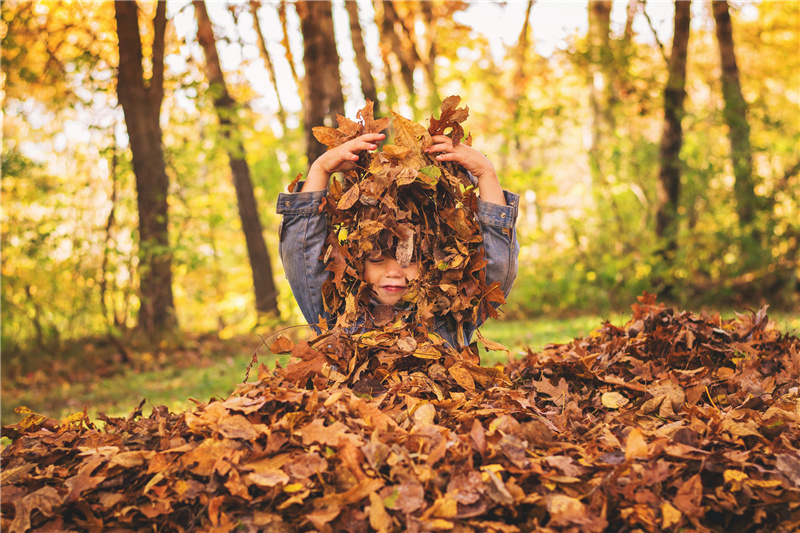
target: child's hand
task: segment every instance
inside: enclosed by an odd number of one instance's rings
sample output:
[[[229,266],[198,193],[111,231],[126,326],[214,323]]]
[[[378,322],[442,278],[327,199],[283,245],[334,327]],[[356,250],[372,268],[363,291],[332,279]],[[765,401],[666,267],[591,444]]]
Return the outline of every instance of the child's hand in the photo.
[[[480,152],[462,143],[454,146],[451,138],[444,135],[437,135],[432,137],[433,144],[425,151],[429,153],[437,153],[436,160],[441,162],[452,161],[461,165],[478,180],[478,188],[482,200],[501,205],[506,205],[505,197],[494,167],[490,160]]]
[[[453,145],[452,139],[444,135],[437,135],[432,137],[433,144],[425,151],[428,153],[437,153],[436,160],[441,162],[452,161],[458,163],[479,180],[485,177],[497,176],[493,164],[481,153],[461,142],[456,146]]]
[[[302,190],[305,192],[310,191],[324,190],[328,185],[331,174],[350,170],[354,168],[361,152],[365,150],[377,150],[377,142],[385,139],[385,135],[381,133],[370,133],[362,135],[324,153],[311,165],[306,181]]]

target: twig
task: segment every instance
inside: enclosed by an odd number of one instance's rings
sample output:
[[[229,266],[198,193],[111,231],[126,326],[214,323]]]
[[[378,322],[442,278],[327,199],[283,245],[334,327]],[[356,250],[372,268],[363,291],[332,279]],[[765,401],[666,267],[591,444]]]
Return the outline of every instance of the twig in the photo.
[[[658,37],[657,33],[651,19],[648,14],[646,10],[646,0],[641,0],[642,10],[643,15],[644,15],[653,34],[653,36],[659,48],[664,59],[665,63],[669,63],[669,56],[667,55],[665,47]]]

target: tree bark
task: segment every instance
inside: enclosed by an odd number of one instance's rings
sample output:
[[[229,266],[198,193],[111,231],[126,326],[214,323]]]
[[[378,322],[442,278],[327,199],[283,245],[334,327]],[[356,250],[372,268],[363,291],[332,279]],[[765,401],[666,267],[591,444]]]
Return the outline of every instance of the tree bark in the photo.
[[[387,43],[387,47],[396,58],[400,69],[400,73],[408,95],[409,100],[409,104],[416,120],[418,114],[416,92],[414,85],[414,70],[416,66],[416,62],[404,48],[401,40],[397,32],[398,26],[402,32],[402,24],[396,11],[393,2],[389,1],[382,2],[383,10],[383,14],[382,23],[379,27],[380,40]]]
[[[674,252],[678,249],[677,234],[679,215],[681,163],[680,154],[682,143],[682,128],[681,121],[684,115],[687,54],[690,32],[691,2],[676,0],[675,7],[673,44],[668,67],[669,75],[664,96],[664,120],[659,154],[661,163],[657,191],[656,236],[664,242],[662,254],[668,262],[673,259]]]
[[[142,43],[139,31],[137,2],[117,1],[115,7],[120,54],[117,86],[118,98],[123,110],[129,137],[137,191],[137,204],[139,216],[139,249],[140,307],[137,326],[154,339],[177,326],[172,289],[171,254],[168,233],[168,178],[164,159],[160,121],[160,110],[164,95],[163,80],[166,20],[165,3],[158,3],[154,20],[154,40],[152,50],[152,78],[144,80]]]
[[[722,91],[724,102],[724,119],[728,126],[732,165],[735,179],[735,195],[737,203],[737,214],[741,225],[750,224],[754,219],[757,211],[758,203],[754,188],[752,157],[749,124],[747,118],[747,104],[742,94],[732,35],[732,24],[727,1],[713,0],[712,7],[715,24],[717,41],[719,46],[722,74]]]
[[[384,89],[386,97],[385,101],[386,105],[389,109],[393,109],[396,105],[398,101],[398,94],[394,78],[391,57],[391,46],[385,39],[381,37],[378,44],[383,64],[384,84]],[[373,4],[375,20],[375,24],[379,29],[379,34],[383,35],[385,31],[386,18],[383,12],[383,2],[379,0],[373,0]]]
[[[281,42],[285,51],[285,57],[289,65],[292,76],[297,88],[301,101],[304,99],[303,86],[303,82],[300,78],[297,72],[293,55],[290,44],[287,18],[286,15],[286,0],[280,0],[278,7],[279,18],[282,30],[282,38]]]
[[[219,60],[212,26],[203,0],[193,0],[198,27],[197,39],[203,48],[206,59],[206,71],[209,81],[209,86],[225,143],[237,198],[237,205],[247,247],[254,285],[256,310],[260,314],[278,315],[277,293],[272,272],[271,261],[263,235],[263,229],[260,221],[244,145],[237,125],[234,119],[236,103],[228,92]]]
[[[589,29],[588,42],[589,61],[588,68],[588,79],[591,113],[589,160],[589,165],[596,198],[607,203],[615,220],[617,231],[622,232],[625,226],[620,207],[610,188],[607,177],[610,174],[618,174],[617,160],[610,156],[609,143],[616,129],[614,112],[615,102],[613,87],[615,76],[610,30],[611,0],[590,0],[588,4]],[[613,166],[609,171],[609,161]]]
[[[356,58],[356,62],[359,72],[360,82],[364,98],[370,100],[374,103],[373,112],[376,116],[379,114],[376,86],[372,72],[372,66],[366,54],[366,49],[363,38],[363,33],[359,18],[359,12],[357,2],[353,0],[346,0],[345,4],[350,20],[351,39]]]
[[[315,139],[312,132],[313,127],[323,125],[327,116],[330,120],[329,125],[334,126],[337,113],[344,116],[344,99],[339,68],[340,59],[337,51],[334,31],[331,1],[298,0],[296,7],[301,23],[301,30],[304,42],[304,64],[305,68],[304,89],[306,96],[304,108],[304,124],[309,166],[327,149]]]
[[[286,113],[281,100],[277,82],[274,64],[267,48],[266,41],[260,23],[258,15],[258,9],[261,3],[257,0],[250,0],[250,9],[253,20],[254,29],[257,38],[260,54],[266,66],[271,84],[275,92],[278,106],[278,117],[282,125],[286,126]]]
[[[633,23],[637,12],[639,8],[639,0],[628,0],[628,5],[626,11],[626,22],[623,37],[623,41],[626,46],[629,46],[633,38]]]
[[[528,79],[526,68],[528,63],[527,58],[527,53],[530,46],[529,38],[530,18],[532,10],[536,0],[528,0],[521,31],[517,43],[515,51],[516,59],[516,75],[512,84],[511,105],[513,110],[514,124],[519,123],[522,115],[522,103],[526,100],[526,95]],[[525,154],[521,154],[522,148],[521,139],[519,135],[515,135],[508,141],[513,142],[518,155],[525,168],[529,163],[529,157]]]
[[[610,54],[610,16],[612,4],[611,0],[590,0],[588,5],[589,13],[589,88],[592,113],[590,156],[595,184],[600,185],[604,184],[602,164],[604,139],[612,129],[613,120],[609,95],[610,91],[612,70]]]
[[[428,111],[433,112],[438,111],[442,102],[440,97],[436,75],[436,61],[438,53],[437,46],[437,26],[433,11],[433,3],[424,1],[420,3],[424,23],[426,27],[426,37],[425,41],[429,44],[428,52],[423,63],[425,79],[428,89]]]

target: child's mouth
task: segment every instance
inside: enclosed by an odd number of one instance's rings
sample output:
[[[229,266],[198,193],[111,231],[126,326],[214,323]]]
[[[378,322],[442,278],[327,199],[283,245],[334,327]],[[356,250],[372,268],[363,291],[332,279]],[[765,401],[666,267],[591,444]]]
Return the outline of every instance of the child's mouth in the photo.
[[[391,286],[385,286],[381,287],[383,290],[389,293],[398,293],[403,291],[406,290],[406,286],[393,286],[389,285]]]

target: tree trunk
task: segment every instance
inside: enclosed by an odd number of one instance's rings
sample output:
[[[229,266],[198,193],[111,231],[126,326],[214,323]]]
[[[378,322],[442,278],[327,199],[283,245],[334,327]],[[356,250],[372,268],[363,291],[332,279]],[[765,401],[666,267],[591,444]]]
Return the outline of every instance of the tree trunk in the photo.
[[[236,103],[228,92],[221,68],[212,26],[203,0],[193,0],[198,26],[197,39],[203,48],[206,59],[206,72],[209,79],[209,89],[213,97],[215,110],[218,117],[228,153],[230,166],[237,198],[238,209],[247,247],[254,285],[256,310],[260,314],[278,315],[277,292],[274,282],[270,259],[264,238],[247,161],[245,149],[237,124],[234,120]]]
[[[389,109],[393,109],[396,105],[398,101],[398,94],[396,84],[395,84],[391,58],[391,46],[384,38],[379,38],[378,44],[383,64],[384,84],[384,89],[386,97],[385,101],[386,105]],[[375,24],[379,29],[379,34],[383,35],[385,31],[386,18],[383,13],[383,3],[379,0],[373,0],[373,4],[375,20]]]
[[[628,0],[628,5],[626,11],[626,22],[623,37],[623,41],[626,46],[631,44],[633,37],[633,23],[637,12],[639,8],[639,0]]]
[[[732,24],[727,1],[714,0],[712,6],[722,70],[722,92],[724,100],[724,119],[728,126],[732,165],[735,179],[735,195],[737,203],[737,214],[741,225],[748,225],[754,220],[757,209],[757,199],[754,188],[753,171],[749,126],[746,115],[747,111],[747,104],[742,94],[735,54],[732,32]]]
[[[282,30],[282,38],[281,42],[284,48],[286,61],[288,62],[292,76],[297,88],[301,101],[304,99],[303,87],[303,83],[298,74],[296,68],[293,55],[290,44],[287,18],[286,15],[286,0],[280,0],[278,7],[279,18]]]
[[[337,114],[344,115],[344,101],[339,68],[340,61],[336,46],[331,5],[331,1],[298,0],[296,7],[301,23],[301,30],[304,42],[305,89],[304,124],[307,147],[308,165],[312,164],[318,157],[326,151],[326,147],[315,139],[312,132],[313,127],[323,125],[327,116],[331,119],[328,125],[333,126]]]
[[[591,112],[589,163],[595,197],[599,203],[606,202],[613,216],[619,233],[625,231],[625,225],[620,208],[608,182],[607,175],[619,173],[617,160],[610,156],[609,144],[616,128],[614,115],[615,97],[612,90],[615,76],[610,34],[610,17],[612,4],[612,0],[590,0],[588,4],[589,27],[588,44],[589,49],[588,80]]]
[[[428,52],[422,61],[424,78],[428,91],[428,112],[438,112],[442,102],[440,98],[436,76],[436,67],[437,49],[436,45],[437,25],[434,16],[432,2],[422,1],[420,4],[422,15],[426,30],[426,36],[425,40],[428,45]]]
[[[664,96],[664,121],[660,146],[660,160],[661,164],[657,192],[656,236],[663,241],[662,254],[667,261],[671,261],[678,247],[677,236],[681,165],[680,152],[682,144],[682,128],[681,121],[684,114],[684,105],[686,77],[687,52],[690,33],[691,2],[676,0],[675,7],[673,45],[668,67],[669,75]]]
[[[254,29],[257,38],[259,50],[268,72],[269,78],[275,92],[278,106],[278,117],[284,128],[286,124],[286,114],[279,93],[274,65],[266,45],[266,41],[261,27],[258,15],[258,9],[261,3],[257,0],[250,0],[250,9],[253,20]]]
[[[379,27],[380,40],[386,43],[399,64],[400,72],[404,84],[409,98],[409,106],[411,107],[415,121],[418,115],[416,92],[414,85],[414,71],[416,64],[413,58],[407,53],[399,36],[396,29],[403,25],[396,11],[393,2],[389,1],[382,2],[383,10],[383,14],[382,23]]]
[[[117,1],[115,7],[120,54],[117,86],[118,98],[124,112],[132,155],[133,168],[136,180],[139,221],[139,253],[140,305],[138,325],[154,339],[162,333],[177,328],[172,289],[171,254],[168,235],[168,191],[169,181],[166,171],[162,143],[162,132],[159,121],[163,94],[163,79],[166,19],[164,2],[158,3],[154,20],[154,40],[152,50],[152,77],[148,80],[144,79],[142,46],[139,32],[138,7],[137,2]]]
[[[359,18],[359,12],[357,2],[353,0],[346,0],[345,4],[350,20],[351,39],[356,58],[356,63],[359,71],[360,83],[364,97],[374,103],[373,112],[377,117],[378,114],[378,105],[376,85],[372,73],[372,66],[367,56],[363,37],[363,33]]]
[[[589,13],[589,88],[592,117],[591,128],[590,163],[595,186],[605,186],[603,175],[604,171],[602,167],[604,142],[611,129],[609,90],[611,70],[610,65],[610,26],[611,0],[590,0],[588,5]]]
[[[535,0],[528,0],[522,27],[515,50],[516,60],[516,75],[512,84],[511,105],[513,110],[514,124],[518,124],[521,118],[522,112],[522,104],[526,98],[528,78],[526,68],[528,63],[527,58],[527,53],[530,46],[529,39],[530,17]],[[530,159],[527,154],[522,154],[522,149],[521,136],[515,135],[509,141],[513,142],[519,158],[522,163],[524,171],[527,171]]]

